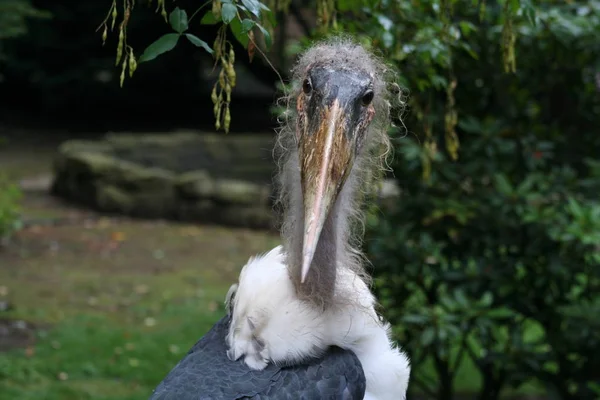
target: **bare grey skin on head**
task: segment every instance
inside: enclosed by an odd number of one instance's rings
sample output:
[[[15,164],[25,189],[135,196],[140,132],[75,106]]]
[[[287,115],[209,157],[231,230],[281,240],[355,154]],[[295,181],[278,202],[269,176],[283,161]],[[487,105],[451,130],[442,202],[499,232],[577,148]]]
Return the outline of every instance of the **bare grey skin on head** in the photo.
[[[325,309],[333,303],[337,268],[350,268],[369,283],[369,277],[364,271],[364,262],[360,248],[362,235],[350,228],[361,224],[363,215],[359,199],[368,179],[381,169],[390,146],[387,131],[390,125],[390,108],[393,101],[387,85],[394,76],[392,70],[382,61],[351,40],[337,39],[317,44],[301,56],[293,71],[292,89],[285,99],[288,111],[279,134],[276,150],[279,156],[280,170],[277,181],[283,213],[282,235],[291,277],[299,297]]]

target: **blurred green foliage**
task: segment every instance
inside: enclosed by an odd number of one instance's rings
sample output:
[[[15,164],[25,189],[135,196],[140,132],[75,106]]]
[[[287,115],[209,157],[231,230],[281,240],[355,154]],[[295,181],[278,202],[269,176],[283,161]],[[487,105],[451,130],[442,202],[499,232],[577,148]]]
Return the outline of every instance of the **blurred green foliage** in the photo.
[[[474,3],[465,1],[385,2],[362,3],[362,13],[338,18],[338,27],[352,31],[374,43],[399,69],[403,85],[411,92],[410,105],[405,121],[408,131],[403,138],[396,134],[396,157],[394,171],[403,193],[395,211],[371,226],[368,252],[374,267],[377,292],[401,345],[410,353],[414,367],[410,390],[428,393],[431,398],[450,399],[457,395],[456,375],[466,363],[474,365],[479,373],[470,379],[479,382],[478,399],[494,399],[514,389],[536,386],[545,389],[554,399],[598,399],[600,356],[600,296],[600,201],[600,164],[598,159],[600,115],[600,41],[600,3],[595,1],[530,3],[526,1]],[[505,45],[514,43],[514,51]]]
[[[12,235],[21,228],[22,224],[20,212],[20,202],[22,194],[18,185],[12,182],[6,174],[0,171],[0,250],[5,243],[9,241]],[[0,136],[0,147],[5,145],[6,140]]]
[[[36,399],[57,400],[127,400],[148,399],[153,390],[193,343],[199,332],[207,331],[220,317],[224,311],[222,306],[211,312],[199,309],[197,298],[183,299],[163,305],[154,298],[153,309],[137,306],[121,313],[130,317],[128,321],[116,320],[115,315],[90,312],[66,319],[52,329],[42,328],[36,334],[38,342],[34,348],[14,350],[6,356],[0,353],[0,400],[32,400]],[[156,326],[149,326],[144,321],[148,313],[155,316]],[[172,330],[174,323],[179,329]]]
[[[41,18],[48,17],[48,14],[31,6],[30,2],[26,0],[5,0],[0,3],[0,61],[2,57],[2,46],[3,40],[21,36],[27,34],[27,29],[26,18]],[[21,194],[19,188],[8,180],[8,178],[0,174],[0,247],[13,233],[20,228],[20,220],[18,212],[18,206]],[[0,138],[0,145],[3,144],[1,136]]]
[[[30,0],[3,0],[0,4],[0,41],[9,38],[15,38],[24,35],[28,32],[28,27],[26,21],[29,18],[48,18],[49,14],[32,6]]]
[[[0,173],[0,246],[12,236],[21,226],[19,210],[19,203],[21,196],[21,192],[18,186],[10,181]]]

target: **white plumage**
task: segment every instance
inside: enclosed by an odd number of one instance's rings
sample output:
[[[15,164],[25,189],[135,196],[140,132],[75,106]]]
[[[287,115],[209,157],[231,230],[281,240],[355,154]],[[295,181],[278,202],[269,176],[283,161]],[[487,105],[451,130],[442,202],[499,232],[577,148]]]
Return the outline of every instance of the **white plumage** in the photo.
[[[374,308],[376,300],[362,279],[346,269],[340,268],[335,290],[335,297],[348,299],[347,305],[342,303],[322,312],[308,303],[298,299],[288,273],[282,247],[278,246],[266,254],[251,258],[241,271],[238,285],[231,290],[233,311],[231,327],[227,340],[230,347],[230,359],[242,358],[251,369],[262,369],[270,362],[278,364],[292,364],[310,357],[319,357],[327,347],[334,345],[353,351],[361,362],[367,382],[365,400],[397,400],[405,398],[410,373],[409,360],[389,339],[390,325],[381,321]],[[258,337],[262,343],[256,343]]]

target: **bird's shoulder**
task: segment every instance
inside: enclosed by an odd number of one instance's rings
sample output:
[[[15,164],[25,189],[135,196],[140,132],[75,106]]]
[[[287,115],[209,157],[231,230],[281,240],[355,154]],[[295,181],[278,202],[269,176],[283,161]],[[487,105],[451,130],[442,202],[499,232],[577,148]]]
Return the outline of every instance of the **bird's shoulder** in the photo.
[[[365,378],[360,362],[354,353],[333,346],[321,358],[309,360],[301,364],[290,366],[279,366],[271,364],[265,369],[261,371],[252,370],[241,361],[232,361],[227,358],[225,338],[231,318],[226,316],[213,326],[211,330],[195,344],[187,354],[157,387],[150,400],[236,400],[241,399],[264,400],[289,400],[293,399],[316,400],[321,399],[342,400],[355,400],[362,399],[365,391]]]

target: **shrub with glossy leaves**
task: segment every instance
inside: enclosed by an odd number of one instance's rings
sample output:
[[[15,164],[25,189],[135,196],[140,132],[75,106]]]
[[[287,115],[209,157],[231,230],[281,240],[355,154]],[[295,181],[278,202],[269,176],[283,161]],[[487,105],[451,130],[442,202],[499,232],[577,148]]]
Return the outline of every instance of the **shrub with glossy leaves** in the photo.
[[[12,234],[20,228],[19,202],[21,195],[19,188],[15,184],[11,183],[8,179],[0,175],[0,246],[9,239]]]
[[[600,8],[598,2],[572,2],[566,5],[542,4],[531,11],[523,1],[512,23],[516,55],[515,72],[506,74],[500,42],[505,41],[503,3],[487,3],[484,22],[479,22],[462,2],[456,2],[448,31],[456,34],[450,47],[437,44],[433,10],[404,2],[405,13],[389,25],[390,37],[382,30],[372,30],[396,62],[412,95],[412,109],[406,121],[410,133],[398,141],[394,171],[403,193],[396,210],[370,227],[369,254],[374,266],[378,296],[401,344],[410,352],[414,366],[411,390],[428,392],[432,398],[449,399],[457,393],[456,376],[470,363],[480,373],[470,377],[481,399],[495,399],[508,390],[537,384],[559,399],[597,399],[599,386],[600,302],[600,164],[598,159],[600,115],[600,45],[596,38],[600,25]],[[395,53],[395,40],[404,40],[400,47],[409,53]],[[420,12],[430,18],[415,18]]]

